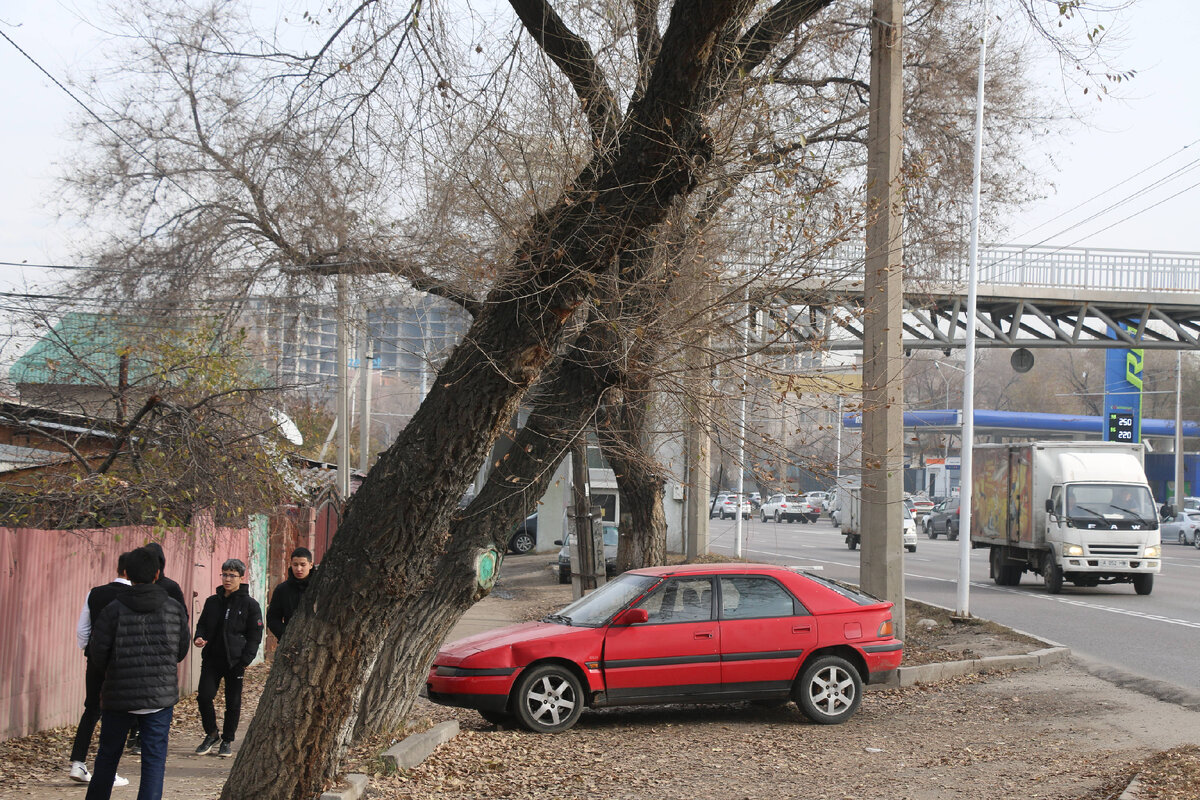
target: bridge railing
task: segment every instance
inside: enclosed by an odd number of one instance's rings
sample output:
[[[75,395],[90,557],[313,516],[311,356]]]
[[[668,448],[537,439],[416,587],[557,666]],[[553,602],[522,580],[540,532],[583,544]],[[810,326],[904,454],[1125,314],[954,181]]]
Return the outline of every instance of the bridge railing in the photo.
[[[1014,285],[1045,288],[1081,288],[1119,291],[1200,292],[1200,253],[1094,248],[1006,245],[983,245],[979,254],[979,282],[990,285]],[[908,278],[916,282],[965,284],[967,279],[967,256],[949,257],[925,253],[919,248],[909,248],[904,255]],[[864,255],[863,246],[856,244],[842,246],[821,260],[840,265],[843,272],[847,267],[860,278]]]

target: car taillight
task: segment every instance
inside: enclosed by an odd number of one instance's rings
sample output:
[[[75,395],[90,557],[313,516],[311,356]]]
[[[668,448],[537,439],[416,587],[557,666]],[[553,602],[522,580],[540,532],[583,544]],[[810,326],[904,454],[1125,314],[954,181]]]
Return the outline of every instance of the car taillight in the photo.
[[[890,617],[881,624],[877,633],[877,638],[888,638],[893,636],[893,622]]]

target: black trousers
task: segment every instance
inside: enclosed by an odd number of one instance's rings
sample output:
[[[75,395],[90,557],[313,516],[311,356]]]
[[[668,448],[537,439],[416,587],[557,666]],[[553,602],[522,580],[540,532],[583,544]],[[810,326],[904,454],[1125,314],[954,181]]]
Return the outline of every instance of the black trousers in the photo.
[[[77,727],[71,754],[71,762],[87,763],[88,750],[97,724],[101,716],[101,712],[99,704],[100,692],[103,681],[103,675],[88,670],[85,676],[85,685],[86,689],[84,710]]]
[[[214,702],[220,683],[224,682],[225,706],[223,724],[219,731],[222,740],[229,742],[234,741],[240,718],[244,667],[239,665],[231,668],[223,662],[203,659],[198,687],[198,705],[202,723],[206,735],[218,734]]]

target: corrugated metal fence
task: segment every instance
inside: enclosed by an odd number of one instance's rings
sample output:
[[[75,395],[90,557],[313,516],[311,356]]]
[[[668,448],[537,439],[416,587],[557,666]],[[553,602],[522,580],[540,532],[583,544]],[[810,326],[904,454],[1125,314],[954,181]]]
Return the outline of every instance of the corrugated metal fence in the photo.
[[[3,572],[0,581],[0,740],[77,722],[83,706],[85,659],[76,644],[75,625],[89,589],[115,579],[118,554],[157,538],[163,545],[167,560],[165,573],[181,585],[193,625],[205,600],[219,584],[219,568],[224,559],[236,557],[251,565],[268,564],[267,556],[251,552],[251,537],[249,529],[217,528],[203,518],[185,530],[171,530],[164,535],[144,526],[85,531],[56,531],[0,528],[0,556]],[[180,666],[180,685],[186,693],[194,690],[199,676],[199,651],[195,649]],[[256,525],[254,550],[267,548],[267,527]],[[265,596],[258,597],[265,611]]]

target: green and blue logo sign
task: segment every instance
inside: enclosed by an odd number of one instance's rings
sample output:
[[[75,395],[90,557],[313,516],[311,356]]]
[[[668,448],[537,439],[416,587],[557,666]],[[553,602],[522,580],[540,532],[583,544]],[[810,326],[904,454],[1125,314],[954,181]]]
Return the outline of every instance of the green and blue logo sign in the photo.
[[[1105,441],[1135,443],[1141,441],[1141,417],[1144,350],[1126,350],[1113,348],[1106,351],[1106,361],[1103,430]]]

